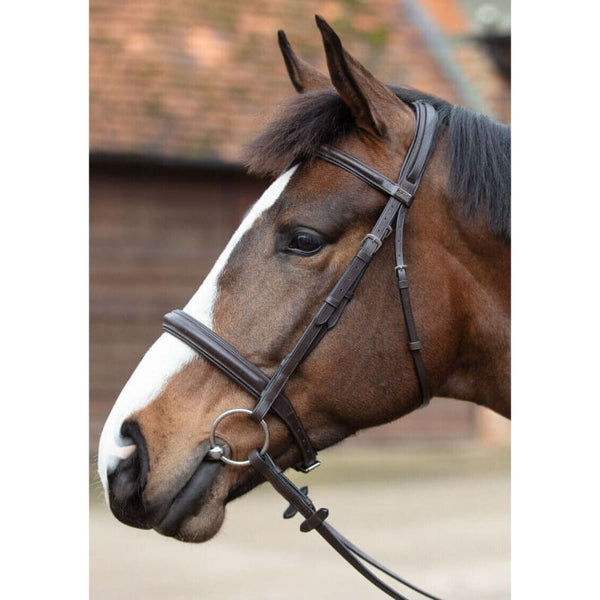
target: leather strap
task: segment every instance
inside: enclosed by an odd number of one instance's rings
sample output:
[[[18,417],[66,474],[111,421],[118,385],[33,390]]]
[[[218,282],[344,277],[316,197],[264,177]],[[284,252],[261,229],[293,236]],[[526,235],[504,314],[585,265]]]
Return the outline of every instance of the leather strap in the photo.
[[[283,473],[268,454],[261,454],[258,450],[254,450],[248,455],[252,467],[261,474],[290,505],[284,514],[284,518],[289,518],[299,512],[305,519],[300,526],[301,532],[308,532],[314,530],[335,550],[365,578],[389,596],[397,600],[408,600],[408,598],[392,588],[373,573],[362,561],[366,562],[378,570],[420,594],[432,600],[441,599],[421,589],[402,578],[375,560],[355,546],[326,521],[329,515],[328,509],[324,508],[317,509],[308,496],[308,488],[304,487],[300,489],[293,484]]]
[[[403,237],[405,220],[408,206],[403,206],[398,210],[395,231],[395,240],[396,272],[406,328],[408,336],[408,346],[412,355],[421,395],[421,407],[428,405],[432,395],[426,368],[421,353],[421,343],[418,336],[410,299],[409,286],[403,252]],[[412,189],[413,198],[417,191],[435,143],[435,134],[438,118],[435,108],[427,103],[418,102],[414,104],[418,126],[409,151],[414,157],[414,162],[404,161],[399,178],[407,189]]]
[[[398,283],[400,296],[406,328],[408,340],[408,347],[411,352],[420,390],[422,407],[428,405],[431,398],[431,392],[427,373],[421,353],[421,343],[418,336],[410,299],[409,286],[407,275],[407,267],[404,261],[403,250],[403,240],[404,222],[406,214],[406,208],[402,206],[397,215],[395,242],[396,264],[396,272]]]
[[[401,204],[396,198],[391,197],[371,232],[363,240],[359,250],[348,266],[307,327],[288,355],[283,360],[261,395],[260,400],[254,408],[251,417],[255,422],[260,422],[268,412],[276,397],[281,393],[289,378],[293,374],[300,364],[312,351],[327,331],[335,326],[375,254],[379,249],[384,239],[393,230],[391,225]]]
[[[418,101],[412,104],[415,110],[417,123],[417,127],[406,158],[402,166],[399,178],[399,183],[404,189],[410,193],[412,200],[415,196],[428,163],[429,158],[435,145],[436,139],[435,135],[438,121],[438,116],[434,107],[427,103]]]
[[[412,201],[412,197],[410,193],[399,185],[374,169],[350,155],[339,149],[328,145],[323,145],[316,155],[318,157],[348,171],[375,189],[381,192],[387,196],[393,197],[403,203],[408,204]]]
[[[185,343],[212,363],[232,379],[253,397],[259,398],[269,379],[259,368],[244,357],[231,345],[202,323],[183,311],[175,310],[164,316],[163,329]],[[286,424],[302,454],[302,466],[297,469],[307,472],[319,465],[316,453],[290,401],[284,394],[277,396],[273,406],[273,411]]]

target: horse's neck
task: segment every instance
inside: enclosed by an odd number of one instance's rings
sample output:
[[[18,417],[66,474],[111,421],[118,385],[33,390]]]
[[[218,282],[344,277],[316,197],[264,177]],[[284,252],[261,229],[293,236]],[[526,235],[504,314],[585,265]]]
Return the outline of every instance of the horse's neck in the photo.
[[[488,232],[486,227],[464,222],[459,224],[461,251],[456,250],[461,266],[456,284],[459,289],[462,309],[460,333],[461,337],[453,365],[448,376],[437,391],[440,395],[467,400],[486,406],[504,416],[510,417],[510,246]]]

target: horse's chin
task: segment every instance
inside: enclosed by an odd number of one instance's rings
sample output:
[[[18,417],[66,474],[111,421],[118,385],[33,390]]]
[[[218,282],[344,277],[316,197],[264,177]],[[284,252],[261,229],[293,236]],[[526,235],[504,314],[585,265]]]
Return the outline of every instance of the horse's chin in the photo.
[[[206,541],[214,536],[220,528],[224,519],[225,511],[225,501],[228,491],[227,478],[223,476],[222,465],[214,462],[202,462],[198,467],[189,481],[177,494],[158,523],[155,523],[153,528],[160,534],[183,541],[197,543]]]
[[[208,541],[217,534],[221,527],[225,517],[225,504],[215,502],[204,506],[199,514],[186,518],[176,531],[165,534],[180,541],[192,543],[200,543]],[[160,528],[156,528],[159,533],[163,533]]]
[[[256,474],[251,475],[231,487],[229,479],[220,467],[222,465],[209,462],[202,462],[194,475],[201,483],[191,489],[184,501],[173,502],[166,515],[154,529],[163,535],[171,537],[181,541],[193,543],[202,543],[214,537],[221,527],[225,517],[225,507],[231,501],[243,495],[261,483],[261,478]]]

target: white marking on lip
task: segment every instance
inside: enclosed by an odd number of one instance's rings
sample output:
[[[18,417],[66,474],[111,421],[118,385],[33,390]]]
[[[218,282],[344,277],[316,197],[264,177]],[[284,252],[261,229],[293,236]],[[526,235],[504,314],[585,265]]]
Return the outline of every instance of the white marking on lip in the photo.
[[[114,469],[120,460],[128,457],[136,448],[120,435],[121,425],[130,415],[151,403],[161,392],[169,380],[194,358],[195,354],[193,350],[170,334],[163,333],[147,352],[140,362],[121,392],[111,411],[102,431],[99,444],[98,469],[106,494],[108,489],[107,481],[108,473]],[[208,327],[212,328],[214,304],[218,293],[218,280],[232,253],[244,234],[251,229],[257,219],[276,202],[286,187],[297,167],[288,170],[271,184],[247,214],[198,290],[183,309]]]
[[[135,451],[137,447],[135,444],[125,446],[118,446],[114,448],[114,452],[120,459],[124,460],[130,457]]]

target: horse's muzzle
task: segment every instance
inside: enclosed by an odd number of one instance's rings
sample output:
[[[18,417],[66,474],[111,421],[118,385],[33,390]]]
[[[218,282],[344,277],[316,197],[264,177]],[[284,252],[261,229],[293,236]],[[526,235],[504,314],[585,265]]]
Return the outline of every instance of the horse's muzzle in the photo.
[[[122,435],[134,441],[136,449],[132,455],[121,461],[108,477],[108,495],[110,508],[116,518],[125,524],[142,529],[154,529],[163,535],[176,536],[184,521],[199,512],[213,483],[222,467],[221,461],[205,460],[211,444],[207,439],[199,444],[197,465],[183,486],[175,489],[168,495],[168,499],[162,498],[159,504],[146,502],[144,492],[150,471],[148,451],[145,440],[138,425],[133,421],[126,421],[122,428]],[[223,440],[219,439],[219,445],[223,448],[224,456],[231,456],[231,450]]]
[[[212,485],[223,465],[221,461],[209,460],[202,460],[188,481],[177,494],[170,505],[167,512],[154,529],[163,535],[175,537],[186,519],[198,513],[205,501]],[[223,440],[219,440],[219,445],[223,450],[224,456],[231,457],[231,451],[229,447]],[[205,457],[211,444],[207,441],[202,443],[207,446]]]

